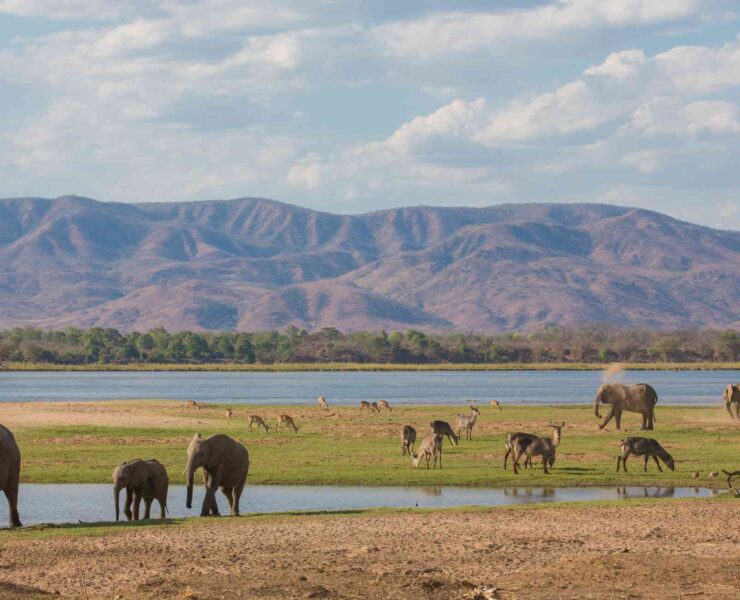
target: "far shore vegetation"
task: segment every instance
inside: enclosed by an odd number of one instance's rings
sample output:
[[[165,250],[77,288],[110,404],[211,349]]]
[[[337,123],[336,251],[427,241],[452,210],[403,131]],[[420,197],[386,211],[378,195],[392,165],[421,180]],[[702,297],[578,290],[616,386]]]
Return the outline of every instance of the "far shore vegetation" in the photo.
[[[733,330],[701,330],[657,331],[645,329],[619,329],[607,326],[591,326],[575,328],[549,327],[538,332],[483,335],[471,333],[432,334],[416,330],[343,333],[331,327],[310,332],[291,326],[282,331],[248,332],[171,332],[158,328],[145,332],[123,332],[110,328],[47,330],[31,327],[19,327],[0,332],[0,369],[23,370],[65,369],[188,370],[389,370],[602,369],[604,365],[617,362],[634,369],[737,369],[740,362],[740,334]]]

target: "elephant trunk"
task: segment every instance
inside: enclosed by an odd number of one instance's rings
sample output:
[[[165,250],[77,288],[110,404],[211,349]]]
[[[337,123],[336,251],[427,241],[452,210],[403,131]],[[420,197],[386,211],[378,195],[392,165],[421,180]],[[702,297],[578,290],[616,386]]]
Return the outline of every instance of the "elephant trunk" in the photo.
[[[601,416],[599,412],[599,406],[601,402],[601,394],[597,394],[597,395],[594,399],[593,403],[594,413],[597,418],[601,418]]]
[[[113,487],[114,496],[115,512],[115,519],[117,523],[119,520],[119,500],[120,492],[123,486],[120,483],[116,482]]]
[[[194,479],[195,467],[190,460],[187,467],[187,487],[186,506],[188,509],[192,508],[193,485]]]

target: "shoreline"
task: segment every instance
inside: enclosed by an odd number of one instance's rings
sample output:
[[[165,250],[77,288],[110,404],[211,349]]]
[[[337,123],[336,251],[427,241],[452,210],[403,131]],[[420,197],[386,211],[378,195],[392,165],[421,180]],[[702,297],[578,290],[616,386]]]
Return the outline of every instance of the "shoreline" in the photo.
[[[146,364],[148,363],[66,365],[46,363],[6,363],[0,366],[0,372],[161,372],[348,372],[413,372],[436,371],[461,372],[472,371],[490,372],[503,371],[602,371],[616,364],[623,370],[632,371],[723,371],[740,370],[740,362],[679,362],[677,363],[438,363],[411,364],[375,363],[286,363],[264,364],[208,363]]]

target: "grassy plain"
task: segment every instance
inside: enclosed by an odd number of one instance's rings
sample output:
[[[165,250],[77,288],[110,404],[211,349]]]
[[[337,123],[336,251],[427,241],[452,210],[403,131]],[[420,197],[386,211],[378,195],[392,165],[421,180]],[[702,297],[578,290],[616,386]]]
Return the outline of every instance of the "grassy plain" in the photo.
[[[414,364],[364,363],[283,363],[261,364],[225,363],[203,363],[157,364],[150,363],[69,365],[45,363],[9,362],[0,365],[0,370],[11,371],[211,371],[264,372],[317,371],[321,372],[336,371],[521,371],[548,371],[573,371],[604,370],[608,365],[604,363],[440,363]],[[674,363],[653,362],[649,363],[620,363],[620,367],[626,370],[669,371],[700,370],[740,370],[740,362],[680,362]]]
[[[560,486],[628,485],[724,485],[723,480],[707,480],[710,471],[739,469],[737,450],[740,445],[740,423],[733,423],[720,407],[678,407],[658,405],[656,431],[644,434],[659,440],[676,459],[676,471],[659,473],[652,463],[644,474],[641,459],[632,458],[628,474],[614,472],[619,439],[627,435],[639,435],[639,415],[627,413],[621,433],[614,430],[613,423],[601,432],[589,406],[526,407],[505,406],[501,413],[484,405],[472,440],[453,447],[445,441],[443,470],[412,469],[409,458],[401,456],[399,437],[403,424],[415,425],[421,439],[433,418],[454,422],[456,413],[466,413],[468,406],[398,406],[391,412],[373,416],[354,407],[332,407],[327,413],[314,406],[236,406],[231,423],[227,425],[224,406],[208,405],[197,411],[181,402],[153,400],[82,403],[9,403],[0,405],[0,421],[14,432],[23,454],[22,481],[45,483],[65,482],[108,483],[113,468],[124,460],[138,457],[159,459],[168,469],[172,483],[184,483],[185,450],[193,434],[224,432],[244,442],[250,453],[251,464],[248,483],[268,484],[381,485]],[[518,430],[548,433],[550,421],[566,422],[557,462],[550,475],[544,475],[540,466],[517,475],[503,468],[504,434]],[[249,414],[260,414],[273,425],[278,411],[292,415],[300,427],[298,433],[249,432],[247,426]],[[691,473],[699,471],[699,480],[692,479]]]

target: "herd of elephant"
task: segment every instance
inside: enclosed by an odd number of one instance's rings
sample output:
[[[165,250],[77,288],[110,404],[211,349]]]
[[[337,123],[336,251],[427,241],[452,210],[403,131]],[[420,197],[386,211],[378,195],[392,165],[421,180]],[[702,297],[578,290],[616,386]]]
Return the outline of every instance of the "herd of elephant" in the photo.
[[[249,472],[249,455],[245,445],[224,434],[215,434],[205,439],[197,432],[187,448],[187,507],[192,508],[193,483],[195,472],[202,467],[205,492],[200,516],[219,516],[215,492],[220,488],[228,500],[231,515],[238,515],[240,498]],[[156,460],[135,459],[122,463],[113,471],[113,485],[116,520],[119,520],[119,497],[122,490],[126,490],[124,513],[129,520],[139,518],[141,501],[144,500],[144,517],[149,518],[153,501],[158,500],[161,518],[165,518],[169,480],[165,467]],[[640,413],[642,417],[642,430],[652,430],[655,422],[654,408],[658,398],[654,388],[646,384],[631,385],[605,384],[599,388],[593,402],[594,414],[600,418],[599,405],[609,405],[609,411],[599,428],[603,429],[613,417],[617,429],[621,428],[621,415],[626,411]],[[0,486],[9,502],[9,527],[21,527],[17,506],[21,459],[20,450],[10,430],[0,424]],[[544,438],[522,433],[508,434],[506,460],[511,450],[514,454],[514,471],[521,457],[525,457],[525,468],[533,456],[542,456],[545,473],[554,460],[563,424],[554,426],[553,438]],[[620,442],[622,450],[617,465],[626,468],[626,459],[632,454],[644,457],[646,469],[649,458],[653,458],[660,469],[658,458],[673,470],[673,459],[654,439],[631,437]],[[402,447],[412,455],[416,467],[422,457],[426,457],[428,467],[430,457],[439,455],[441,468],[441,435],[456,435],[445,421],[433,421],[431,435],[423,441],[419,453],[413,454],[413,444],[407,436],[410,426],[405,426],[402,435]],[[725,390],[723,396],[725,407],[733,419],[740,419],[740,384],[730,384]],[[322,396],[318,402],[324,408],[329,408]],[[471,417],[464,417],[469,425]]]

